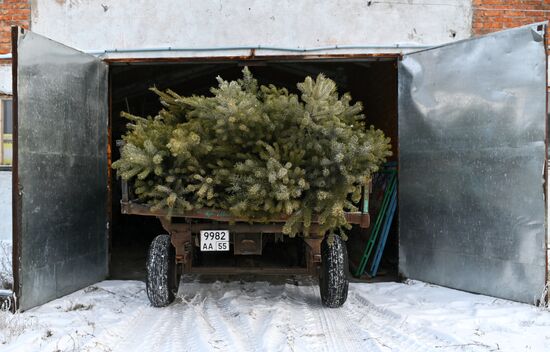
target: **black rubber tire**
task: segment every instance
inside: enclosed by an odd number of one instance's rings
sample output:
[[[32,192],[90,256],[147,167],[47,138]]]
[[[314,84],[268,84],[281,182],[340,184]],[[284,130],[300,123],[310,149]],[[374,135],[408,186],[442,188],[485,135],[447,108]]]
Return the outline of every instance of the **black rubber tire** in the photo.
[[[323,305],[330,308],[337,308],[342,306],[347,299],[349,283],[348,276],[348,259],[346,245],[339,235],[333,235],[333,241],[329,244],[327,235],[321,244],[321,265],[319,279],[320,292]]]
[[[147,275],[146,276],[146,292],[152,306],[157,307],[165,307],[174,301],[177,288],[175,270],[176,270],[175,255],[175,249],[171,243],[170,235],[158,235],[152,242],[149,249],[146,266]]]

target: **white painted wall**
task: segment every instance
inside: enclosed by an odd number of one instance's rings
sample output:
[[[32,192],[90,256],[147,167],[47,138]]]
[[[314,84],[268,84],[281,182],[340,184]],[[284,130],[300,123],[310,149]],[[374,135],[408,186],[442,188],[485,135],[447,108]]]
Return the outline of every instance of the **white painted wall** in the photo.
[[[230,2],[219,0],[31,0],[31,30],[72,47],[87,51],[112,49],[179,47],[193,48],[239,46],[270,46],[296,48],[310,48],[341,45],[436,45],[470,37],[472,11],[471,0],[388,0],[374,1],[368,6],[369,1],[361,0],[234,0]],[[168,52],[108,54],[101,57],[184,57],[249,55],[248,49],[210,52]],[[0,93],[11,94],[11,66],[0,66]],[[412,50],[382,48],[375,49],[324,51],[315,53],[398,53]],[[256,55],[280,55],[293,53],[261,50]]]
[[[373,1],[357,0],[234,0],[229,2],[221,0],[155,0],[32,0],[31,30],[67,45],[84,50],[92,50],[155,47],[209,47],[240,46],[315,47],[342,45],[440,44],[466,38],[471,35],[471,0],[393,0]],[[247,54],[249,52],[228,51],[212,53],[162,53],[148,54],[138,53],[117,55],[127,57],[150,56],[203,56]],[[401,50],[363,50],[346,50],[346,52],[397,52]]]
[[[0,94],[7,94],[11,95],[12,93],[12,75],[11,64],[7,64],[9,65],[0,65]]]

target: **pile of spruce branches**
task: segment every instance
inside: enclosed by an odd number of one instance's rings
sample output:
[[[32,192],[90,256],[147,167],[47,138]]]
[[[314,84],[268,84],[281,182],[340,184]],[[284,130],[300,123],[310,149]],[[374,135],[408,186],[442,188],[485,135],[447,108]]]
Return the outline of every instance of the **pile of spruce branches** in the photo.
[[[371,176],[391,153],[389,141],[382,132],[366,125],[361,103],[352,103],[350,94],[339,95],[335,83],[321,74],[315,79],[309,77],[297,85],[299,95],[273,85],[260,86],[246,67],[241,80],[227,82],[218,77],[219,87],[211,89],[212,96],[181,96],[170,90],[162,91],[152,88],[159,97],[163,107],[156,116],[143,118],[126,113],[121,114],[130,120],[119,160],[112,164],[118,175],[132,184],[139,201],[155,209],[168,209],[170,214],[208,207],[227,210],[237,217],[253,221],[268,221],[271,216],[288,216],[283,232],[289,235],[301,233],[307,236],[313,218],[319,222],[321,232],[349,228],[343,212],[357,210],[354,204],[361,198],[361,188],[367,184]]]

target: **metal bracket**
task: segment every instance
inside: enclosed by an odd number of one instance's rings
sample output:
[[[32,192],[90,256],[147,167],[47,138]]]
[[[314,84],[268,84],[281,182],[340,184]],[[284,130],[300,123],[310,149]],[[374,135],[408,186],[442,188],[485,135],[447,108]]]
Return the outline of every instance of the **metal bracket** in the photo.
[[[544,24],[537,24],[531,28],[531,32],[533,36],[534,41],[536,42],[540,42],[544,40],[544,37],[546,29],[546,25]]]
[[[307,260],[306,259],[308,272],[313,275],[315,275],[322,260],[321,253],[321,244],[324,238],[304,238],[304,242],[305,242],[307,246],[306,250]]]

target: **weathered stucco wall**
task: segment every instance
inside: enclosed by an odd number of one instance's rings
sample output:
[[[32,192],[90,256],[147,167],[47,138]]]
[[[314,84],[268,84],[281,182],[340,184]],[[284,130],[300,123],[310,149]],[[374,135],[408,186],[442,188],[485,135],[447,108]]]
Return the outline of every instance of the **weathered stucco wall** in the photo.
[[[229,3],[219,0],[201,0],[189,1],[158,0],[153,2],[144,0],[32,0],[31,30],[55,40],[83,50],[93,50],[156,47],[206,47],[239,46],[316,47],[340,45],[382,45],[407,44],[434,45],[466,38],[471,35],[471,0],[438,0],[434,6],[434,0],[392,0],[376,1],[354,0],[305,0],[301,1],[285,0],[270,2],[258,0],[236,0]],[[168,53],[160,56],[195,56],[234,55],[240,53],[233,51],[209,53]],[[131,53],[122,56],[159,56],[159,54]],[[385,49],[380,50],[368,49],[359,52],[384,52],[401,51]]]
[[[12,76],[11,63],[9,62],[5,64],[0,64],[0,94],[12,94]]]

